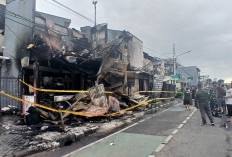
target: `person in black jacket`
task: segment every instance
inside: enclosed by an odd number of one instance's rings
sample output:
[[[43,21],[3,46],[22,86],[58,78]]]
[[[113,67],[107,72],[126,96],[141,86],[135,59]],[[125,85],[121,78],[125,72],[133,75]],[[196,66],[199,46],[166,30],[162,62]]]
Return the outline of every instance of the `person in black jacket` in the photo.
[[[196,90],[195,87],[192,87],[192,99],[195,99]]]
[[[190,106],[192,103],[192,95],[189,89],[190,88],[186,88],[186,90],[184,94],[184,103],[186,110],[190,110]]]
[[[207,91],[203,89],[202,90],[202,85],[200,84],[198,84],[198,91],[196,92],[195,103],[196,108],[199,108],[200,110],[202,120],[202,124],[200,125],[206,125],[207,121],[206,120],[206,113],[210,121],[212,126],[214,126],[214,120],[210,109],[209,102],[209,96],[208,91]]]

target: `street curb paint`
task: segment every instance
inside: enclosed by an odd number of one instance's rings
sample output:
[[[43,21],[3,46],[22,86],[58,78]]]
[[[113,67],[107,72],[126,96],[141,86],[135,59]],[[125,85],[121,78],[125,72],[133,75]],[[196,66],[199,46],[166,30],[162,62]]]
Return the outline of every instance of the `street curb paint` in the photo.
[[[180,124],[177,128],[179,129],[183,127],[184,124]]]
[[[181,123],[184,124],[188,121],[186,120],[185,120]]]
[[[163,144],[167,144],[173,137],[174,136],[170,135],[163,141]]]
[[[176,134],[179,130],[177,129],[173,131],[172,134]]]
[[[156,150],[154,151],[156,152],[160,152],[163,148],[165,145],[166,144],[160,144]]]

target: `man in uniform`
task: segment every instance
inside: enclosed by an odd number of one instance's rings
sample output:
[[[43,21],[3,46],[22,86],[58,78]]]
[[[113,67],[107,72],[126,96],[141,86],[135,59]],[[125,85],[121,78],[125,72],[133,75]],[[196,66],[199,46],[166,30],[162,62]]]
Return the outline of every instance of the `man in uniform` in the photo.
[[[206,125],[207,123],[205,114],[207,114],[208,117],[210,121],[212,126],[214,126],[214,120],[212,114],[210,110],[209,103],[209,98],[208,91],[202,89],[202,88],[201,84],[198,84],[198,91],[196,93],[195,102],[195,106],[200,109],[201,116],[202,120],[202,124],[200,125]]]
[[[218,116],[218,112],[219,108],[218,110],[217,96],[217,92],[215,88],[213,87],[213,83],[212,86],[209,91],[209,95],[210,105],[211,111],[213,115],[214,116]]]

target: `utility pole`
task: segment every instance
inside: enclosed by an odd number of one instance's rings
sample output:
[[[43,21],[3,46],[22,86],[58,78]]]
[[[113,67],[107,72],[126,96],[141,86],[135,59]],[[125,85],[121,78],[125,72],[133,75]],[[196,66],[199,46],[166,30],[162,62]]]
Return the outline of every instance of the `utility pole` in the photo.
[[[95,10],[95,28],[96,26],[96,9],[97,1],[92,0],[94,1],[92,2],[94,6]]]
[[[175,44],[173,44],[173,73],[175,77],[176,74],[176,63],[175,50]],[[174,77],[174,79],[173,82],[174,80],[174,86],[176,83],[176,81]]]

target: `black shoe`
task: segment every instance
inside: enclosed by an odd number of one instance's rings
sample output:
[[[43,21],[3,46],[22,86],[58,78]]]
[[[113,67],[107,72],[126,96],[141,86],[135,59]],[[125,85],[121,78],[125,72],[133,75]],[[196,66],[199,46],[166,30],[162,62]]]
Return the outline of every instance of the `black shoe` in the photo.
[[[213,123],[210,124],[213,126],[215,126],[215,124]]]

